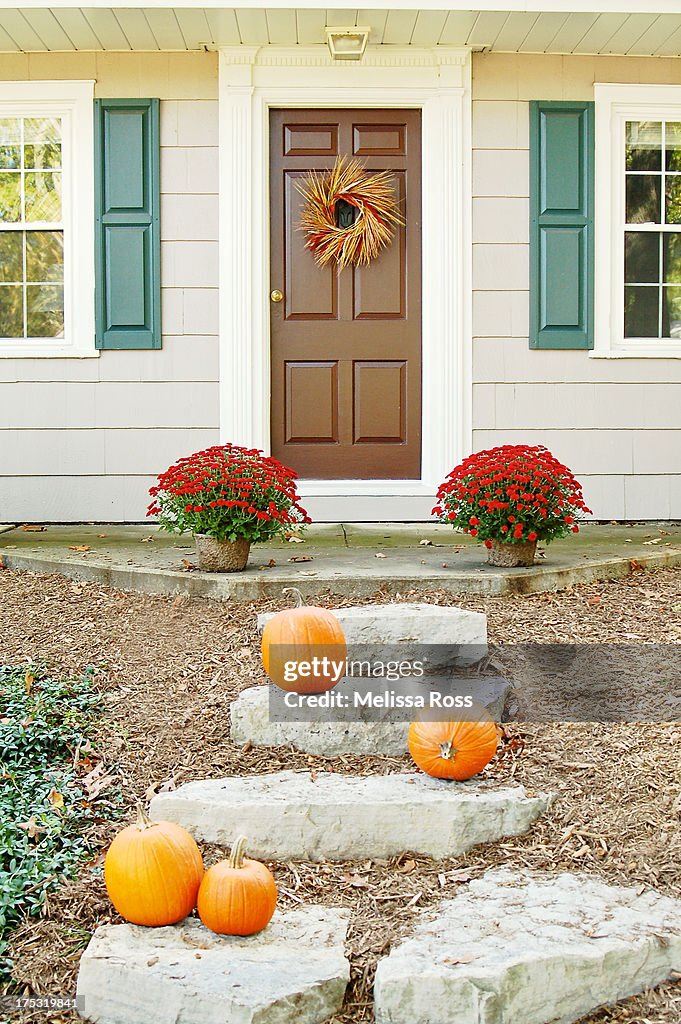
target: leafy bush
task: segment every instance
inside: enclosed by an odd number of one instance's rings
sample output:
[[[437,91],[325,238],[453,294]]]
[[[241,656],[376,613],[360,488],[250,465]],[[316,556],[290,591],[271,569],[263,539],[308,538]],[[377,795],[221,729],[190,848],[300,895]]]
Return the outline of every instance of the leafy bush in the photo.
[[[64,878],[75,874],[79,865],[91,852],[83,835],[84,826],[93,816],[89,802],[79,786],[73,764],[77,747],[84,744],[100,709],[100,698],[94,691],[90,674],[77,680],[37,679],[33,668],[0,666],[0,982],[9,978],[9,963],[5,957],[9,932],[22,916],[38,914],[46,892]]]

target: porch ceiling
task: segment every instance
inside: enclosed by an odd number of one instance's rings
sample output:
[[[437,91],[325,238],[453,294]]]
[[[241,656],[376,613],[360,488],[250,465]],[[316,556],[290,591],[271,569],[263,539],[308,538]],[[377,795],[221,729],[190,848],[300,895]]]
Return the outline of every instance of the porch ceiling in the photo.
[[[217,7],[186,7],[181,2],[172,7],[105,7],[95,0],[87,7],[34,7],[31,0],[20,8],[0,7],[0,53],[91,50],[124,51],[181,51],[239,45],[312,45],[325,43],[325,25],[360,25],[371,26],[370,45],[430,47],[437,45],[465,46],[502,52],[668,56],[681,56],[681,12],[679,3],[660,0],[648,4],[646,13],[637,12],[630,0],[599,0],[597,12],[588,0],[558,3],[545,0],[539,9],[536,2],[509,2],[505,10],[490,10],[488,3],[465,11],[454,1],[444,5],[435,0],[415,11],[401,6],[360,9]]]

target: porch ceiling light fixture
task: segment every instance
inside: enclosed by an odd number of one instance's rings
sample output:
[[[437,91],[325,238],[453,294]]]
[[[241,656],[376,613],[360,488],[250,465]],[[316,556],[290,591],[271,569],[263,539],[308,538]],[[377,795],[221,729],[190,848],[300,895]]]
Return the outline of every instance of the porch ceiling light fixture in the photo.
[[[330,53],[334,60],[360,60],[365,52],[370,31],[369,27],[326,27],[325,32]]]

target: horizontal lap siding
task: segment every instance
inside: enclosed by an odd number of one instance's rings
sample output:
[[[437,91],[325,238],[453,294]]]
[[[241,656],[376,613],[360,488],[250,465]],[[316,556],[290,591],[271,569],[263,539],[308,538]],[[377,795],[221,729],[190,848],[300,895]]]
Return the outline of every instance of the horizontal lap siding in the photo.
[[[584,351],[529,350],[529,100],[592,100],[594,81],[678,83],[678,61],[664,60],[499,54],[475,54],[473,60],[473,443],[475,450],[505,443],[544,443],[579,475],[596,517],[606,519],[659,519],[681,516],[681,360],[591,360]]]
[[[218,442],[218,155],[217,59],[215,54],[35,54],[3,57],[3,79],[95,78],[97,97],[161,97],[161,263],[163,346],[161,351],[104,351],[97,360],[0,359],[0,520],[84,520],[139,521],[144,517],[149,489],[155,475],[178,457]]]

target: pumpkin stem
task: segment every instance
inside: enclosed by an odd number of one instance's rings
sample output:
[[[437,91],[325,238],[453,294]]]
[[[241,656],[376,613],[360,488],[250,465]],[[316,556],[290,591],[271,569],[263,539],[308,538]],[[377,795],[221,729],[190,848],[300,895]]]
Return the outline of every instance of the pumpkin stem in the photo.
[[[145,811],[141,802],[137,802],[136,806],[137,816],[136,825],[139,830],[142,831],[149,827],[153,824]]]
[[[296,603],[295,607],[299,608],[305,606],[305,603],[302,595],[299,589],[292,587],[287,587],[282,589],[282,594],[294,594],[296,598]]]
[[[439,743],[441,758],[448,760],[454,761],[457,755],[458,751],[453,745],[451,741]]]
[[[239,835],[233,845],[228,860],[229,867],[233,869],[241,869],[243,866],[245,847],[247,841],[247,837],[243,835]]]

